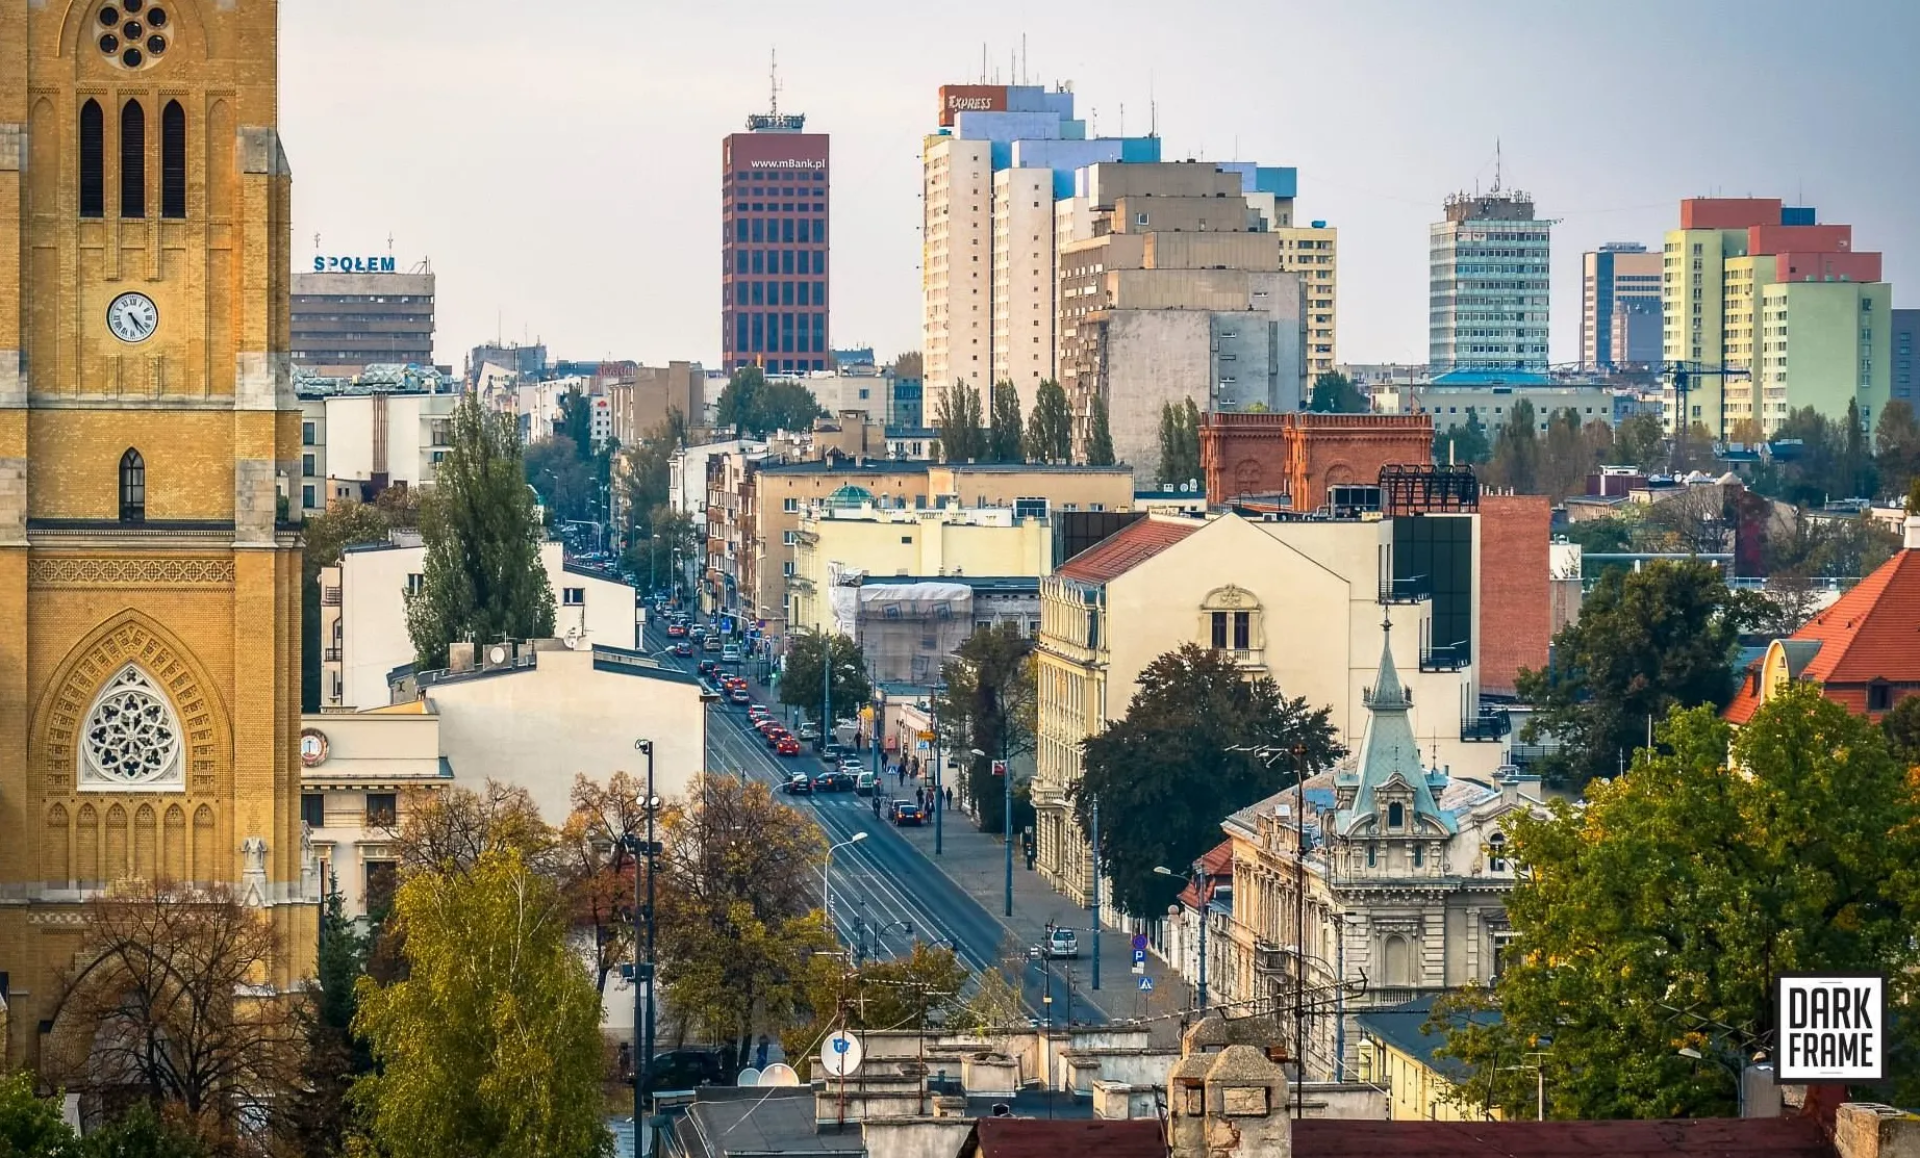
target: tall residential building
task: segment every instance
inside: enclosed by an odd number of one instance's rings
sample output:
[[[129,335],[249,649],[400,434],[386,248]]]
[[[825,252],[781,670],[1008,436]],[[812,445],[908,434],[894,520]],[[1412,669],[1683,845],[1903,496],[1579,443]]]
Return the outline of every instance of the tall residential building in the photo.
[[[1098,161],[1149,161],[1159,159],[1158,137],[1088,138],[1086,123],[1074,117],[1074,93],[1023,85],[948,85],[939,90],[938,127],[923,143],[923,350],[926,414],[933,414],[946,388],[958,380],[984,392],[995,380],[1012,380],[1027,407],[1039,382],[1055,376],[1056,201],[1072,194],[1073,173]]]
[[[1920,393],[1915,390],[1920,384],[1920,378],[1916,378],[1916,345],[1920,345],[1920,309],[1897,309],[1892,311],[1891,344],[1891,397],[1907,401],[1911,404],[1920,399]]]
[[[1295,410],[1301,405],[1305,378],[1302,276],[1282,270],[1282,235],[1265,229],[1266,220],[1245,198],[1246,179],[1240,171],[1209,164],[1185,163],[1101,163],[1077,173],[1075,203],[1085,201],[1088,237],[1063,244],[1059,259],[1060,380],[1075,414],[1075,445],[1084,448],[1096,397],[1105,401],[1115,455],[1144,478],[1158,477],[1159,423],[1164,405],[1192,400],[1204,411]]]
[[[1553,222],[1536,218],[1534,202],[1527,193],[1500,190],[1497,181],[1492,193],[1455,193],[1444,202],[1445,221],[1430,226],[1430,369],[1436,374],[1455,369],[1501,368],[1543,371],[1548,363],[1550,235]]]
[[[312,271],[292,274],[290,351],[294,369],[325,377],[352,377],[372,364],[433,364],[435,320],[435,276],[425,262],[408,272],[398,272],[394,258],[314,257]]]
[[[1659,360],[1659,321],[1662,291],[1662,257],[1638,243],[1609,243],[1583,254],[1581,364],[1585,369],[1609,369],[1620,363],[1645,363]],[[1645,351],[1650,340],[1652,352],[1643,358],[1633,354]],[[1623,326],[1629,331],[1616,337],[1616,329]],[[1624,351],[1625,358],[1616,354],[1616,345]]]
[[[722,203],[722,369],[728,372],[749,364],[784,373],[824,370],[833,366],[829,336],[829,136],[805,131],[803,114],[779,114],[776,104],[768,114],[747,117],[747,131],[731,134],[723,140]]]
[[[1891,286],[1881,280],[1881,254],[1854,250],[1851,225],[1818,224],[1814,208],[1784,206],[1780,199],[1690,199],[1681,202],[1680,228],[1666,234],[1663,256],[1664,357],[1667,361],[1696,363],[1703,372],[1689,376],[1685,415],[1671,379],[1663,395],[1666,426],[1702,424],[1714,437],[1730,436],[1741,422],[1752,420],[1764,436],[1775,431],[1791,411],[1810,406],[1831,419],[1843,416],[1851,400],[1869,428],[1891,393]]]
[[[1259,214],[1267,231],[1280,235],[1280,269],[1300,274],[1306,326],[1305,368],[1308,382],[1322,374],[1334,372],[1337,365],[1337,229],[1321,219],[1297,224],[1293,205],[1297,190],[1297,171],[1292,168],[1258,167],[1248,162],[1219,163],[1219,169],[1242,172],[1246,200]]]
[[[272,942],[248,977],[250,995],[292,994],[313,973],[321,882],[301,819],[302,538],[294,490],[301,419],[288,364],[291,168],[277,131],[278,16],[274,3],[172,3],[119,23],[108,5],[9,3],[0,13],[0,373],[0,793],[7,833],[0,846],[0,972],[6,975],[0,1049],[8,1069],[39,1064],[49,1042],[94,1040],[85,1001],[64,1000],[68,983],[116,976],[82,956],[94,898],[141,881],[227,891],[262,922]],[[88,1077],[109,1081],[111,1064],[94,1055]]]

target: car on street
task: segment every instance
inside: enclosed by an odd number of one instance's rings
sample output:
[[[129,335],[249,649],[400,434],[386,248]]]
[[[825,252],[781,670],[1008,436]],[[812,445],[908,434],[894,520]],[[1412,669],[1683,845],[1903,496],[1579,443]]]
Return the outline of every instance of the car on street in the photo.
[[[865,797],[873,795],[876,789],[876,775],[871,771],[863,771],[857,776],[855,791],[857,795]]]
[[[666,635],[671,638],[685,638],[688,633],[685,626],[671,621],[666,628]]]
[[[1072,929],[1060,927],[1053,927],[1043,947],[1046,956],[1050,958],[1077,958],[1079,954],[1076,932]]]
[[[698,673],[702,676],[713,676],[718,668],[714,661],[702,659],[697,666]]]
[[[780,787],[780,792],[790,795],[811,795],[814,790],[812,779],[802,774],[795,774],[787,779]]]
[[[703,641],[703,647],[706,652],[713,653],[720,652],[722,649],[718,635],[707,635]]]
[[[854,778],[846,773],[834,771],[819,774],[814,777],[813,782],[815,791],[824,793],[851,792],[854,787]]]
[[[781,736],[774,741],[774,750],[776,755],[780,757],[795,757],[801,754],[801,744],[789,734]]]
[[[676,643],[672,648],[671,652],[675,657],[682,658],[688,658],[692,657],[693,653],[691,646],[684,641]]]
[[[892,823],[896,826],[921,826],[925,819],[924,811],[915,801],[900,799],[893,802],[891,815]]]
[[[729,643],[723,646],[723,660],[727,662],[738,662],[742,659],[741,649],[738,644]]]
[[[743,706],[749,704],[751,700],[751,694],[743,687],[737,687],[728,694],[729,701],[737,706]]]
[[[819,732],[817,726],[811,722],[803,722],[797,733],[798,738],[804,742],[813,742],[819,738]]]
[[[667,1091],[692,1090],[703,1086],[718,1085],[728,1080],[719,1053],[709,1050],[687,1048],[655,1053],[642,1089],[644,1093]]]

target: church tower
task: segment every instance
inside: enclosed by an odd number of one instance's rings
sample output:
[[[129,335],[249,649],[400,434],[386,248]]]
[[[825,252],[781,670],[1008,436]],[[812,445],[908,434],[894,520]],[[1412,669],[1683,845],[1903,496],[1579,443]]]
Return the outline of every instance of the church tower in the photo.
[[[0,0],[0,966],[8,1009],[7,1058],[32,1058],[53,1010],[58,979],[80,942],[80,901],[124,878],[225,884],[272,918],[284,949],[267,980],[284,987],[311,971],[317,906],[302,847],[298,769],[301,537],[289,495],[299,458],[300,422],[289,374],[289,170],[277,133],[276,0]]]

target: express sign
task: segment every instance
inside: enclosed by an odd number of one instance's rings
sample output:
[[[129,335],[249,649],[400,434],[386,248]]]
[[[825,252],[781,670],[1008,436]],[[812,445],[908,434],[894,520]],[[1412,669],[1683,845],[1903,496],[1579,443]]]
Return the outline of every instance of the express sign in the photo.
[[[1008,106],[1007,86],[999,85],[947,85],[940,88],[939,125],[947,127],[953,126],[957,113],[976,111],[1006,111]]]
[[[1876,1082],[1884,1079],[1884,976],[1859,974],[1832,974],[1824,975],[1783,975],[1778,982],[1776,1020],[1779,1030],[1778,1080],[1787,1083],[1824,1082]]]

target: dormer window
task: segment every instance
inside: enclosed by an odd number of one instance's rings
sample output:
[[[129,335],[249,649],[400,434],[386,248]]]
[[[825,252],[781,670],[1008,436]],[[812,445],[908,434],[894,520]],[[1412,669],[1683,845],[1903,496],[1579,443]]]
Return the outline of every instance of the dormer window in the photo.
[[[1395,802],[1388,805],[1387,814],[1387,825],[1390,831],[1397,831],[1403,829],[1405,822],[1405,812],[1403,804]]]

